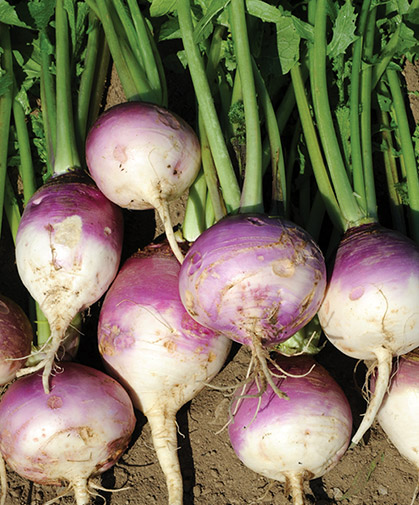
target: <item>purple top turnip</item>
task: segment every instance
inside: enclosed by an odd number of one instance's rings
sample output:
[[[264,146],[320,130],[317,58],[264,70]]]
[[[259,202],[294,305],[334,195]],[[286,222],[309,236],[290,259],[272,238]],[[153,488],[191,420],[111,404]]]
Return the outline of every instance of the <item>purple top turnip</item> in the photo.
[[[278,388],[286,393],[289,399],[280,398],[269,385],[264,392],[260,392],[260,385],[256,379],[243,388],[237,389],[233,400],[231,421],[228,428],[232,447],[241,461],[250,469],[268,478],[286,483],[293,495],[295,505],[304,504],[303,481],[320,477],[337,464],[349,445],[352,428],[352,417],[349,404],[342,390],[326,370],[309,356],[294,356],[292,357],[277,357],[275,363],[282,371],[269,364]]]
[[[44,367],[44,381],[46,392],[48,389],[48,377],[57,351],[68,326],[77,313],[84,310],[99,299],[105,292],[116,275],[119,266],[122,247],[123,221],[121,210],[103,195],[93,182],[74,173],[56,177],[36,191],[26,205],[19,226],[16,239],[16,261],[20,278],[45,315],[51,328],[51,336],[46,357],[35,366],[25,371],[30,372]]]
[[[174,237],[168,209],[168,202],[179,198],[189,187],[197,176],[200,166],[201,154],[199,140],[192,128],[181,118],[164,108],[150,103],[133,101],[116,105],[104,112],[97,120],[89,131],[86,142],[86,162],[91,175],[103,193],[113,202],[124,208],[140,210],[154,208],[158,211],[164,225],[167,237],[178,259],[182,261],[183,257]]]
[[[202,233],[191,246],[181,267],[179,278],[179,288],[182,301],[190,315],[202,325],[222,333],[235,341],[250,347],[258,361],[266,371],[265,360],[266,350],[289,338],[312,319],[321,304],[326,284],[326,268],[321,250],[306,231],[288,220],[255,214],[239,214],[226,217]]]
[[[74,492],[77,505],[85,505],[89,502],[88,479],[109,469],[118,459],[127,447],[136,423],[132,403],[124,388],[110,377],[95,369],[75,363],[62,363],[59,372],[51,376],[51,392],[45,395],[41,374],[36,373],[18,379],[7,390],[0,403],[0,451],[8,465],[21,476],[39,484],[48,485],[61,485],[67,481]]]
[[[177,411],[200,392],[207,383],[219,372],[225,361],[231,346],[231,341],[218,332],[202,326],[189,316],[181,302],[178,290],[179,263],[168,246],[156,245],[134,255],[125,262],[105,297],[100,314],[98,330],[99,349],[109,373],[117,378],[128,390],[135,406],[145,414],[150,424],[153,442],[161,467],[166,477],[169,505],[179,505],[183,504],[183,484],[177,452],[178,448],[176,417]]]
[[[390,376],[393,356],[399,356],[419,346],[419,247],[411,240],[397,232],[373,223],[349,229],[345,234],[338,249],[331,277],[329,281],[324,300],[318,314],[321,325],[328,339],[340,350],[353,358],[373,361],[379,368],[379,379],[361,424],[353,438],[353,443],[358,443],[366,431],[371,425],[385,393]]]

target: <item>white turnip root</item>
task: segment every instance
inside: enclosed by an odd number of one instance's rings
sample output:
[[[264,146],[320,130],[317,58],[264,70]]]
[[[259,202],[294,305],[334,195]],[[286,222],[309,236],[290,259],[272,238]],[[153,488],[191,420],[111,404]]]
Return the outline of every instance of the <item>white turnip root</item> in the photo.
[[[150,424],[153,442],[161,467],[165,475],[168,489],[168,504],[179,505],[183,503],[183,488],[181,471],[177,453],[178,449],[176,415],[179,409],[198,394],[203,388],[219,371],[225,362],[231,346],[231,341],[222,335],[199,325],[188,315],[181,302],[178,290],[179,263],[168,246],[152,246],[128,259],[123,266],[105,297],[100,314],[98,332],[99,349],[108,372],[117,378],[128,390],[135,406],[144,413]]]
[[[23,477],[39,484],[60,486],[66,482],[74,493],[77,505],[85,505],[89,503],[89,478],[106,471],[115,463],[127,447],[135,426],[136,420],[131,400],[125,389],[112,378],[97,370],[80,364],[67,362],[60,365],[60,370],[51,377],[51,393],[45,394],[40,372],[17,379],[8,389],[0,401],[0,452],[10,468]]]
[[[77,314],[96,302],[105,292],[116,275],[119,266],[122,247],[123,221],[121,210],[106,198],[90,180],[75,172],[55,177],[35,192],[26,205],[18,229],[16,240],[16,262],[20,278],[47,318],[51,330],[51,334],[45,356],[36,366],[20,370],[19,374],[28,373],[44,368],[43,375],[45,392],[49,391],[48,379],[57,353],[69,324]]]
[[[97,120],[89,131],[86,142],[86,162],[91,175],[103,193],[113,202],[124,208],[140,210],[155,208],[163,223],[167,238],[178,261],[183,262],[183,255],[175,238],[169,213],[168,202],[179,198],[190,186],[196,177],[200,168],[201,152],[198,138],[193,130],[185,121],[163,107],[149,103],[133,101],[116,105],[104,112]]]
[[[375,389],[363,419],[352,440],[354,444],[359,442],[374,420],[387,388],[391,372],[392,358],[406,353],[419,346],[419,247],[411,240],[397,232],[373,223],[350,229],[346,232],[339,246],[332,273],[323,302],[318,313],[320,323],[326,336],[340,351],[354,358],[372,362],[378,369],[378,378]]]
[[[29,320],[26,314],[18,304],[4,295],[0,295],[0,385],[5,385],[15,378],[17,371],[24,366],[27,359],[30,354],[33,337],[33,331]]]
[[[243,388],[236,390],[232,406],[232,419],[228,427],[231,444],[238,457],[248,468],[270,479],[285,483],[287,492],[291,491],[294,505],[301,505],[305,503],[303,485],[305,480],[321,477],[339,462],[349,445],[352,428],[352,417],[349,404],[342,390],[325,368],[315,362],[313,358],[308,356],[295,356],[291,357],[277,357],[274,364],[282,369],[281,373],[272,363],[270,365],[277,387],[286,393],[289,399],[280,398],[269,385],[262,392],[257,378]]]

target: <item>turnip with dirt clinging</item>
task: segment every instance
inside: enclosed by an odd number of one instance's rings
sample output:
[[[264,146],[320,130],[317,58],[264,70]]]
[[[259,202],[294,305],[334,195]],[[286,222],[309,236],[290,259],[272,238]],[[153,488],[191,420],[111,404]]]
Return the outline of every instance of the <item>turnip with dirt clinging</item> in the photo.
[[[180,300],[178,288],[179,263],[167,245],[152,245],[130,257],[124,264],[106,295],[101,309],[98,328],[99,350],[108,371],[128,389],[135,407],[143,412],[150,424],[153,443],[161,467],[165,475],[168,492],[168,504],[181,505],[183,501],[183,485],[178,453],[176,414],[180,408],[197,395],[220,370],[226,360],[232,342],[220,333],[199,325],[185,310]]]

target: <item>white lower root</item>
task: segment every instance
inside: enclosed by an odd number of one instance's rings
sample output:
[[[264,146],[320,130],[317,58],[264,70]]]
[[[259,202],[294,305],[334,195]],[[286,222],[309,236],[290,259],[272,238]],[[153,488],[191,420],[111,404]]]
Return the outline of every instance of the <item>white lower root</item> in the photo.
[[[371,395],[367,409],[363,417],[362,421],[352,439],[352,446],[358,444],[373,423],[386,393],[389,384],[392,368],[392,352],[385,348],[381,347],[375,351],[376,359],[376,364],[377,374],[374,391]]]
[[[51,326],[51,335],[45,350],[45,357],[34,366],[24,367],[17,372],[16,376],[19,377],[33,373],[43,369],[42,378],[43,387],[46,394],[49,394],[50,390],[50,378],[59,348],[62,342],[64,333],[62,330],[58,331]]]
[[[284,474],[286,481],[286,488],[287,492],[291,494],[293,499],[293,505],[305,505],[304,490],[304,481],[302,473],[292,472],[288,472]]]
[[[256,335],[252,340],[253,347],[252,350],[258,372],[262,380],[269,384],[274,392],[281,398],[288,399],[288,396],[278,388],[274,380],[273,381],[272,373],[269,369],[267,361],[269,356],[269,352],[264,349],[259,338]]]
[[[168,505],[183,505],[183,482],[178,455],[176,413],[168,413],[163,409],[159,411],[144,412],[150,425],[153,443],[160,466],[165,476],[168,493]]]
[[[163,224],[166,236],[170,246],[175,256],[178,260],[181,265],[183,263],[184,257],[182,252],[177,241],[174,233],[170,215],[168,203],[166,201],[162,201],[161,203],[156,209]]]

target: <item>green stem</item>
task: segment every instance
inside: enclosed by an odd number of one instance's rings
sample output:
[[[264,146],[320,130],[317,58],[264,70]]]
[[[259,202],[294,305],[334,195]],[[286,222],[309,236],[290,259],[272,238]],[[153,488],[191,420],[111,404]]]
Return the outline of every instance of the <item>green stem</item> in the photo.
[[[76,134],[78,138],[78,145],[81,153],[83,149],[87,132],[90,105],[93,87],[96,74],[97,63],[99,51],[99,45],[101,41],[101,33],[100,22],[91,9],[89,16],[89,27],[84,68],[81,76],[77,99]]]
[[[177,0],[177,9],[179,22],[183,43],[196,96],[201,113],[205,119],[206,132],[222,190],[223,197],[229,214],[238,210],[240,205],[240,190],[220,125],[215,106],[211,93],[204,66],[199,50],[194,41],[190,1],[188,0]]]
[[[87,131],[96,120],[101,109],[109,69],[110,59],[110,53],[109,48],[102,30],[99,54],[97,58],[97,63],[96,76],[94,80],[94,87],[92,91],[91,100],[90,98],[89,114],[87,122]]]
[[[325,205],[332,220],[335,226],[343,231],[345,229],[346,223],[341,213],[327,172],[313,120],[304,86],[304,82],[302,77],[299,63],[296,63],[290,70],[297,105],[299,112],[301,123],[317,184],[320,192],[325,201]]]
[[[47,155],[48,176],[52,174],[53,164],[56,148],[56,107],[55,82],[51,68],[51,64],[50,43],[46,29],[42,29],[40,34],[41,72],[40,80],[41,92],[42,116]]]
[[[20,209],[19,204],[14,191],[13,186],[9,178],[6,173],[5,183],[4,200],[4,209],[10,230],[14,243],[16,242],[16,236],[21,217]]]
[[[4,52],[0,54],[1,60],[1,66],[9,78],[8,87],[0,97],[0,232],[2,223],[4,195],[7,173],[9,135],[13,100],[13,62],[9,26],[0,23],[0,45]],[[3,79],[6,79],[4,74]]]
[[[419,242],[419,181],[418,170],[413,143],[408,120],[405,104],[401,89],[401,84],[397,72],[391,69],[387,69],[386,73],[391,93],[396,116],[397,128],[398,128],[402,153],[406,171],[410,216],[412,228],[412,236],[415,241]]]
[[[323,149],[339,207],[346,224],[346,228],[360,223],[365,217],[356,201],[346,170],[336,133],[331,111],[328,94],[328,83],[326,69],[326,48],[327,0],[317,0],[314,29],[314,42],[312,54],[313,59],[312,66],[312,92],[314,112]]]
[[[386,176],[388,195],[389,193],[389,204],[393,227],[397,230],[406,235],[406,227],[404,218],[402,202],[399,194],[396,189],[396,185],[399,181],[396,161],[394,155],[394,148],[392,138],[390,131],[390,122],[388,113],[382,110],[381,114],[383,127],[382,128],[381,133],[383,140],[383,153]]]
[[[182,225],[182,232],[183,238],[189,242],[194,242],[202,232],[206,229],[205,224],[205,211],[207,195],[207,186],[204,171],[201,169],[194,182],[189,189],[188,197],[185,210],[185,214]]]
[[[18,147],[20,160],[19,171],[22,180],[23,190],[23,197],[24,203],[27,203],[30,198],[36,190],[36,184],[32,159],[30,142],[25,113],[22,105],[17,96],[13,101],[13,114],[19,148]]]
[[[56,92],[57,114],[57,142],[56,155],[54,165],[54,175],[59,175],[81,167],[79,155],[77,149],[72,106],[72,94],[70,66],[69,37],[69,30],[66,12],[63,5],[63,0],[57,0],[55,20],[56,28]]]
[[[373,163],[371,121],[372,84],[372,68],[371,63],[373,52],[375,30],[376,10],[375,8],[369,12],[365,33],[364,54],[365,65],[361,73],[361,141],[362,151],[363,171],[364,177],[366,206],[362,206],[366,215],[378,222]]]
[[[167,95],[166,82],[160,56],[155,46],[154,40],[147,25],[136,0],[128,0],[128,4],[137,36],[138,44],[142,57],[143,64],[146,75],[152,89],[158,93],[158,103],[165,105],[167,101]]]
[[[117,33],[111,19],[110,13],[105,0],[98,0],[95,2],[91,0],[85,0],[88,4],[96,13],[101,21],[113,60],[127,100],[134,100],[138,98],[138,93],[137,88],[124,56]]]
[[[361,65],[363,48],[364,34],[371,0],[364,0],[359,17],[358,37],[353,46],[351,77],[350,110],[350,135],[353,182],[354,191],[359,197],[360,206],[364,209],[366,208],[366,199],[362,155],[360,125],[359,121],[360,111],[360,83]]]
[[[275,215],[286,216],[288,212],[288,208],[286,182],[285,167],[283,151],[280,132],[274,108],[264,81],[254,59],[252,62],[257,92],[264,114],[267,133],[270,149],[269,149],[271,161],[272,181],[272,200],[270,214]]]
[[[245,9],[243,0],[230,0],[230,13],[233,39],[237,64],[237,70],[240,76],[245,118],[246,138],[246,155],[245,174],[240,204],[240,212],[264,212],[262,186],[262,147],[259,115],[256,92],[246,21]]]
[[[218,180],[213,158],[210,147],[204,119],[201,113],[199,115],[199,128],[201,141],[202,163],[209,195],[212,205],[214,216],[216,221],[222,219],[226,214],[226,209],[220,194],[218,187]]]

